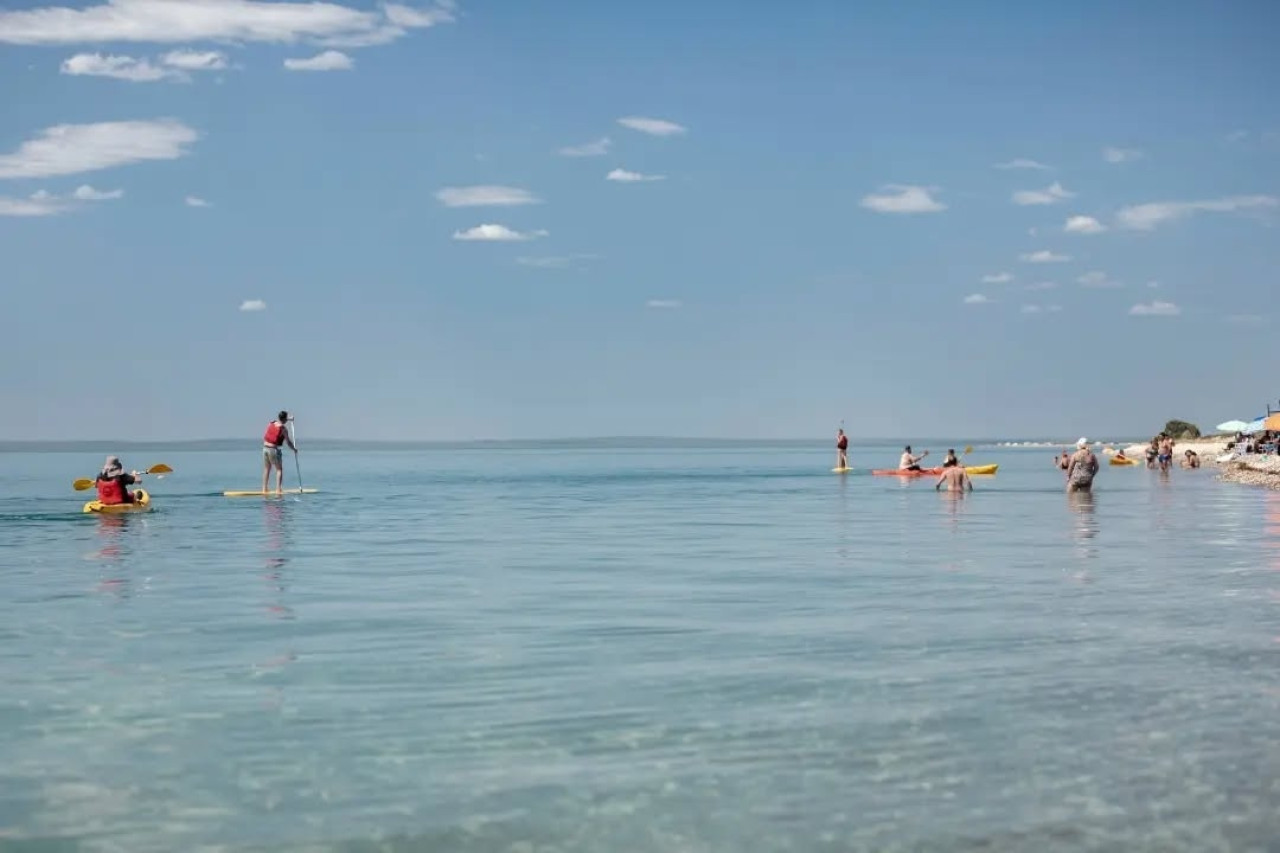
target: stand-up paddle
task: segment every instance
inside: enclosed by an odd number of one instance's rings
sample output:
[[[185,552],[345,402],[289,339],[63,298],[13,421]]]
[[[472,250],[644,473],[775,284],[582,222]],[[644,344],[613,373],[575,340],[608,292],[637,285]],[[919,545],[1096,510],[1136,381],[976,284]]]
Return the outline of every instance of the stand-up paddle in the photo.
[[[302,478],[300,471],[300,465],[297,448],[296,429],[296,419],[290,418],[289,426],[290,434],[294,446],[293,450],[295,459],[295,468],[299,484],[298,489],[300,495],[304,491]]]

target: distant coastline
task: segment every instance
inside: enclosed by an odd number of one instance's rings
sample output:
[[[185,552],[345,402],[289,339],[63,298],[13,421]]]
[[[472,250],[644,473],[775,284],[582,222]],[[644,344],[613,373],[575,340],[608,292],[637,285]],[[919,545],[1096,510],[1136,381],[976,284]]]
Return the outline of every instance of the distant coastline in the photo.
[[[659,449],[714,449],[760,447],[783,448],[828,448],[834,440],[829,436],[814,438],[720,438],[641,436],[616,436],[543,439],[401,440],[380,440],[304,438],[299,446],[306,450],[410,451],[415,450],[452,450]],[[224,439],[165,440],[150,441],[101,439],[81,440],[0,440],[0,453],[78,453],[144,450],[183,452],[216,452],[254,450],[260,444],[254,439]],[[906,436],[887,438],[850,438],[855,445],[867,447],[896,447],[907,440],[918,448],[940,449],[950,446],[969,446],[1005,450],[1028,450],[1069,446],[1075,439],[946,438]],[[1125,443],[1127,439],[1110,443]]]

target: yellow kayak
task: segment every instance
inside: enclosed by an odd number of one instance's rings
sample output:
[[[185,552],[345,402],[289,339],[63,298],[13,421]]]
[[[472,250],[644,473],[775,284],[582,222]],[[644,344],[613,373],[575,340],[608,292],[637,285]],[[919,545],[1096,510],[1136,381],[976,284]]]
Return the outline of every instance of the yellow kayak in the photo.
[[[94,500],[84,503],[83,513],[92,513],[113,514],[148,511],[151,507],[150,494],[145,490],[138,490],[141,494],[141,499],[131,503],[104,505],[98,500]]]
[[[992,475],[997,474],[998,464],[985,464],[987,465],[965,466],[967,473],[971,475]]]
[[[1134,466],[1140,463],[1136,460],[1128,458],[1121,459],[1113,456],[1109,460],[1109,464],[1113,466]]]

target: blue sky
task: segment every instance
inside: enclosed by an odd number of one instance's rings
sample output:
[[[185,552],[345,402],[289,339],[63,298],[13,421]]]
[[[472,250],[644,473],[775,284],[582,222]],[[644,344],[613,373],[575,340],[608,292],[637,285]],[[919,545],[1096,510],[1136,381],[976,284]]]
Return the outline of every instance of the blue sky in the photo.
[[[300,436],[436,439],[629,435],[824,437],[842,420],[854,436],[1075,436],[1149,432],[1173,416],[1200,422],[1253,417],[1279,392],[1274,375],[1280,245],[1280,62],[1271,37],[1280,29],[1280,5],[1259,3],[900,4],[671,2],[624,4],[459,0],[458,5],[122,0],[58,5],[10,0],[0,10],[0,254],[3,264],[0,439],[253,437],[280,406],[298,413]]]

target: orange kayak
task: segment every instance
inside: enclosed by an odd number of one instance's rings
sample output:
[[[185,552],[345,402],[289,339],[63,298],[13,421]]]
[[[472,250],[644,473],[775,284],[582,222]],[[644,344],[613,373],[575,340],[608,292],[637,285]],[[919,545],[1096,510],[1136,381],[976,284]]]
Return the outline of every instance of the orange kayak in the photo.
[[[871,473],[878,476],[895,476],[908,477],[937,476],[941,474],[942,468],[930,468],[917,471],[895,469],[883,469],[873,470]]]

